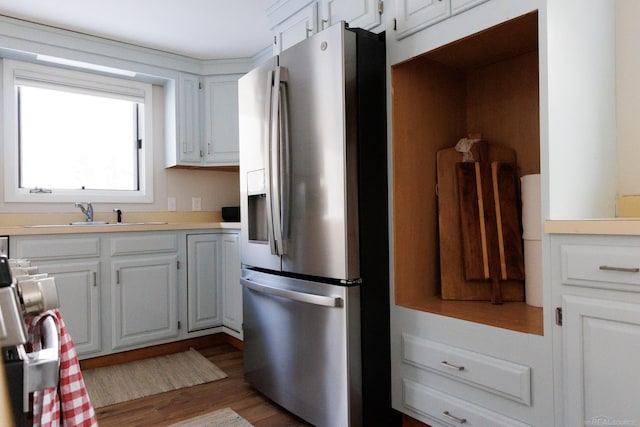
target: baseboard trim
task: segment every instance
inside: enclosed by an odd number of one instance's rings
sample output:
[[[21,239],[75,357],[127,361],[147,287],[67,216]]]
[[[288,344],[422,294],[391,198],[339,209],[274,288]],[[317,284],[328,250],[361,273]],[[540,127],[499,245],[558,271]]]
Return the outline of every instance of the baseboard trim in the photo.
[[[159,356],[185,351],[191,348],[198,349],[223,344],[228,344],[239,350],[243,350],[243,342],[240,340],[225,333],[217,333],[209,335],[169,343],[156,345],[139,349],[136,349],[98,357],[80,360],[81,369],[90,369],[114,365]]]

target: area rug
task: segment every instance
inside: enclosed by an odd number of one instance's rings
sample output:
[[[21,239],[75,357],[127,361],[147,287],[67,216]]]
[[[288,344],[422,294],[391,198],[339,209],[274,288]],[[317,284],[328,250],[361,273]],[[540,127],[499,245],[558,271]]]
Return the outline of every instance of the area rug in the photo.
[[[253,427],[250,423],[228,407],[220,410],[173,424],[168,427]]]
[[[116,365],[92,369],[83,371],[84,380],[93,406],[97,408],[169,391],[214,381],[227,377],[223,371],[194,349],[183,352]]]

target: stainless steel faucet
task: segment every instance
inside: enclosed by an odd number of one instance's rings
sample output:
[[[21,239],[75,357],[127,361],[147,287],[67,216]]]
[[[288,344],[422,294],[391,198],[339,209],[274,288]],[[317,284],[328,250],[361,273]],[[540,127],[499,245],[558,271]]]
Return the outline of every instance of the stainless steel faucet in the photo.
[[[75,207],[79,208],[81,211],[85,216],[87,222],[93,222],[93,208],[91,203],[87,203],[86,209],[81,203],[75,202]]]

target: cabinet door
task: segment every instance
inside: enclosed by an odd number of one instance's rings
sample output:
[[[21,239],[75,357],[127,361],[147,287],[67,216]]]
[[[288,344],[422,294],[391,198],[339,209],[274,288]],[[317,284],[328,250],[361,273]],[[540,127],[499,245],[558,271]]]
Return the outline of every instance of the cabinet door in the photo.
[[[317,32],[317,3],[314,2],[309,5],[290,17],[274,28],[274,40],[275,44],[274,49],[274,54],[278,54],[290,47],[304,40]]]
[[[113,349],[172,337],[178,335],[177,285],[177,255],[134,257],[111,262]]]
[[[77,353],[81,355],[101,350],[100,293],[100,262],[96,261],[48,264],[38,264],[39,272],[47,273],[54,277],[62,316],[68,331],[74,342]]]
[[[396,0],[397,11],[396,24],[396,36],[400,39],[421,30],[442,20],[450,16],[450,0]]]
[[[200,83],[199,76],[181,73],[180,75],[179,94],[179,110],[178,112],[179,124],[178,158],[180,162],[193,163],[199,163],[201,159],[200,136],[200,98],[199,93]]]
[[[359,28],[370,29],[380,24],[380,12],[379,8],[380,0],[324,0],[323,5],[322,29],[334,24],[342,20],[348,23],[350,27]]]
[[[637,365],[640,348],[640,304],[564,295],[563,300],[564,380],[565,378],[564,402],[566,422],[563,424],[568,426],[599,425],[633,425],[640,420],[640,408],[637,404],[637,396],[640,396],[640,383],[632,373]]]
[[[222,324],[220,297],[220,291],[219,266],[221,262],[221,240],[218,234],[187,235],[188,293],[188,331],[194,331],[218,326]]]
[[[241,268],[240,260],[239,237],[237,233],[222,235],[223,265],[222,271],[223,295],[223,324],[227,327],[237,332],[242,333],[242,288],[240,284]]]
[[[471,8],[489,0],[451,0],[451,14],[454,15],[461,13]]]
[[[205,137],[206,142],[205,161],[206,165],[239,165],[239,160],[238,93],[238,76],[213,76],[205,78],[205,124],[206,128]]]

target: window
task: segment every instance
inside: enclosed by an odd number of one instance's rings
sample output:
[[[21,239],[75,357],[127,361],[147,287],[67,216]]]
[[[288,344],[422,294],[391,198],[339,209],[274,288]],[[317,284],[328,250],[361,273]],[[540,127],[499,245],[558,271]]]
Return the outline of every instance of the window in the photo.
[[[24,202],[68,202],[77,201],[108,202],[153,202],[152,186],[151,99],[151,85],[129,80],[20,62],[4,60],[5,148],[5,200]]]

